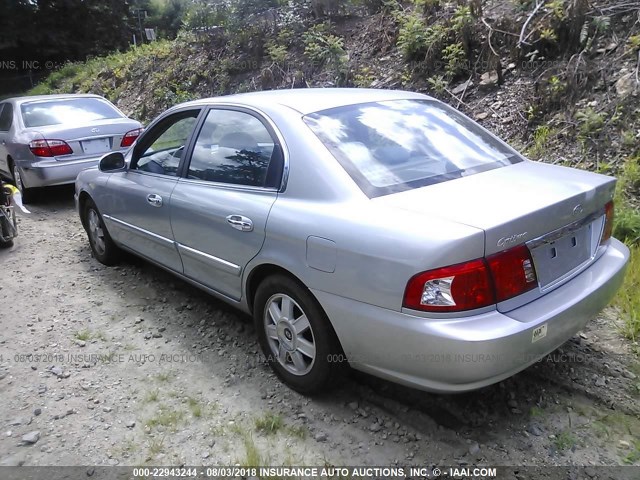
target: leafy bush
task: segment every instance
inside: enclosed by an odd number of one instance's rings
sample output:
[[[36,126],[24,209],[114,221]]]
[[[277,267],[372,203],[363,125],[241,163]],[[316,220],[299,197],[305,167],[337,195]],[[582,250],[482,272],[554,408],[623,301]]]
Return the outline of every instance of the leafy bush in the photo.
[[[436,93],[440,94],[444,93],[448,84],[444,76],[440,75],[436,75],[428,78],[427,80],[429,84],[433,89]]]
[[[634,341],[638,340],[640,333],[640,295],[637,294],[640,292],[640,247],[636,246],[631,249],[631,258],[627,270],[624,282],[615,299],[614,304],[620,312],[623,322],[621,326],[622,333],[628,338]]]
[[[462,43],[458,42],[449,45],[442,50],[442,57],[445,63],[445,71],[448,77],[453,78],[466,69],[466,53]]]
[[[591,137],[599,133],[605,125],[605,114],[596,112],[592,107],[588,107],[581,110],[576,113],[576,119],[579,123],[580,138],[586,138]]]
[[[401,21],[401,25],[397,42],[398,46],[403,53],[406,59],[414,59],[423,54],[427,44],[427,31],[422,16],[416,12],[403,16]]]
[[[616,206],[613,234],[615,237],[628,244],[634,244],[640,242],[640,211],[623,202],[619,202]]]
[[[329,28],[327,24],[323,23],[311,27],[303,36],[303,41],[305,45],[305,55],[315,63],[320,64],[331,63],[336,68],[341,69],[346,63],[348,59],[346,51],[344,49],[344,43],[343,39],[334,35],[329,33]]]
[[[272,62],[279,65],[283,65],[286,61],[288,54],[287,48],[285,46],[271,43],[267,47],[267,52]]]

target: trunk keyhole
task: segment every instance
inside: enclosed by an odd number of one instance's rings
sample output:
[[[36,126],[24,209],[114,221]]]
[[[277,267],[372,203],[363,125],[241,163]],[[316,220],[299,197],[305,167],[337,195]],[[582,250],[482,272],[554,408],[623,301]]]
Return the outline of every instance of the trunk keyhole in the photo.
[[[576,237],[572,237],[571,244],[572,242],[572,247],[576,247],[577,245],[577,241]]]
[[[557,251],[555,247],[552,247],[550,251],[551,255],[551,258],[556,258],[557,256]]]

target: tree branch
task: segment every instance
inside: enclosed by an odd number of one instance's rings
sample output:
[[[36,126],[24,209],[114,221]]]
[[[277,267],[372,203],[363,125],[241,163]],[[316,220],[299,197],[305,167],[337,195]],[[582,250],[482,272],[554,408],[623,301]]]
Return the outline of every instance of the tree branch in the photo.
[[[538,0],[534,9],[528,17],[523,26],[520,33],[518,45],[521,49],[525,41],[525,33],[527,28],[529,24],[533,18],[537,13],[544,5],[546,0]]]

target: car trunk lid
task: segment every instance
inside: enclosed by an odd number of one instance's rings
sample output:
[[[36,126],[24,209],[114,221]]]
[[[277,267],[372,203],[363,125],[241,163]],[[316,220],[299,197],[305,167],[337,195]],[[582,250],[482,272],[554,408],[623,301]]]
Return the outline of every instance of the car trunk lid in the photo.
[[[604,223],[604,206],[612,198],[615,185],[615,178],[574,169],[528,161],[442,183],[373,199],[374,201],[430,216],[434,215],[485,230],[485,257],[525,243],[531,252],[539,284],[538,295],[548,291],[587,266],[595,257]],[[505,312],[523,303],[510,299],[497,307]]]
[[[76,126],[62,125],[42,126],[29,129],[32,133],[34,140],[44,139],[49,140],[61,140],[67,143],[74,150],[72,154],[54,157],[59,161],[70,161],[99,156],[108,152],[122,149],[121,144],[123,136],[129,131],[141,128],[141,123],[127,118],[116,118],[104,120],[91,121]]]

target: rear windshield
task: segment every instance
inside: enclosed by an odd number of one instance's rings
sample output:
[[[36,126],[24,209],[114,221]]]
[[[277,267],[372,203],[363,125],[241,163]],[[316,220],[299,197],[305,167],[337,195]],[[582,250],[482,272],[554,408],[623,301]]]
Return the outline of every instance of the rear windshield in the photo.
[[[24,123],[26,128],[65,124],[75,124],[107,119],[122,118],[122,115],[111,105],[105,101],[95,98],[76,98],[74,99],[68,99],[23,103],[21,106],[21,111]]]
[[[445,104],[434,100],[396,100],[339,107],[307,115],[305,121],[369,198],[407,190],[441,182],[508,165],[522,161],[522,157],[507,145],[490,135],[474,122]]]

